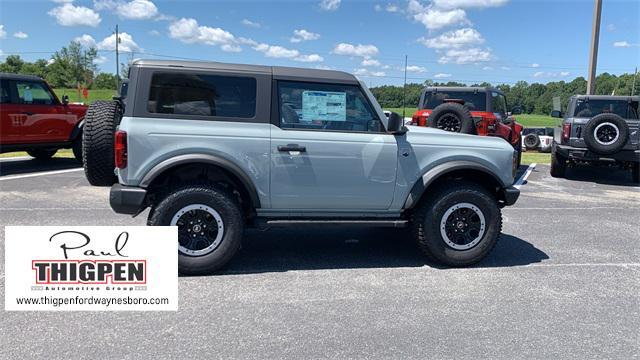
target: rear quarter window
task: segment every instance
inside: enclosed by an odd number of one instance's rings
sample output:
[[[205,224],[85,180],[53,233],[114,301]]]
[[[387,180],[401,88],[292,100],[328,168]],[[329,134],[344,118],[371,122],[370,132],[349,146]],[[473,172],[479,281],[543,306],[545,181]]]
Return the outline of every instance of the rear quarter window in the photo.
[[[421,107],[423,109],[433,109],[447,100],[460,100],[468,107],[470,111],[486,111],[486,92],[460,91],[439,91],[437,92],[426,92],[425,94],[423,103]]]
[[[213,75],[209,74],[160,72],[152,74],[151,86],[147,103],[147,112],[154,114],[168,114],[205,117],[254,118],[256,111],[256,79],[251,77]]]

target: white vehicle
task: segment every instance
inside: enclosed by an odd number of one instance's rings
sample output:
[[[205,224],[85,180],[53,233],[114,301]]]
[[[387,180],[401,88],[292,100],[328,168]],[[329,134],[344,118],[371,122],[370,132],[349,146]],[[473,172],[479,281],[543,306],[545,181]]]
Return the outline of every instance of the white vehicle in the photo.
[[[554,131],[553,128],[548,127],[546,128],[527,128],[523,129],[522,134],[522,148],[528,151],[531,150],[536,150],[540,152],[550,152],[552,147],[553,139],[553,135]]]

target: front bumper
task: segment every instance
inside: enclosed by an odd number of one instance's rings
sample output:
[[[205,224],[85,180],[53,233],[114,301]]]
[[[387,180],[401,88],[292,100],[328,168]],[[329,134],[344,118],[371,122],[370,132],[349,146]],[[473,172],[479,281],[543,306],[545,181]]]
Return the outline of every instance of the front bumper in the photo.
[[[508,187],[501,190],[501,196],[503,203],[504,206],[509,206],[515,204],[520,194],[520,190],[512,186]]]
[[[115,212],[122,214],[136,215],[146,208],[146,200],[147,190],[137,187],[124,186],[120,184],[115,184],[111,187],[110,194],[110,205]]]
[[[563,157],[567,159],[576,161],[595,162],[601,161],[604,162],[610,161],[629,162],[640,162],[640,150],[622,150],[616,153],[608,155],[595,154],[586,148],[580,148],[554,143],[555,151]]]

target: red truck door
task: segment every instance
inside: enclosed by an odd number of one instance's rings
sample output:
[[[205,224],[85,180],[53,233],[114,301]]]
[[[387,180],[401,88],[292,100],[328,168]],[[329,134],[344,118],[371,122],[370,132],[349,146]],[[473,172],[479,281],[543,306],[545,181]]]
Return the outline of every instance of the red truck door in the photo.
[[[7,80],[2,80],[0,83],[1,87],[0,106],[0,145],[21,143],[21,128],[24,116],[21,112],[20,107],[16,100],[15,96],[11,95],[15,93],[11,88],[11,82]]]
[[[44,82],[17,80],[15,82],[19,103],[20,101],[20,110],[23,115],[22,132],[22,138],[24,143],[46,143],[63,142],[68,140],[74,125],[76,116],[66,109],[59,101]]]

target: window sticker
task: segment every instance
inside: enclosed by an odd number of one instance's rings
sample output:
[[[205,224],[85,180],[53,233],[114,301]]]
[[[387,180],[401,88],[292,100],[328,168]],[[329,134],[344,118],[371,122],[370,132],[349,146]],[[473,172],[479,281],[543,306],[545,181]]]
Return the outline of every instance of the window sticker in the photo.
[[[25,88],[23,94],[23,100],[26,102],[33,102],[33,96],[31,91],[29,88]]]
[[[316,120],[325,121],[346,121],[346,92],[312,91],[304,91],[302,95],[302,121],[309,122]]]

